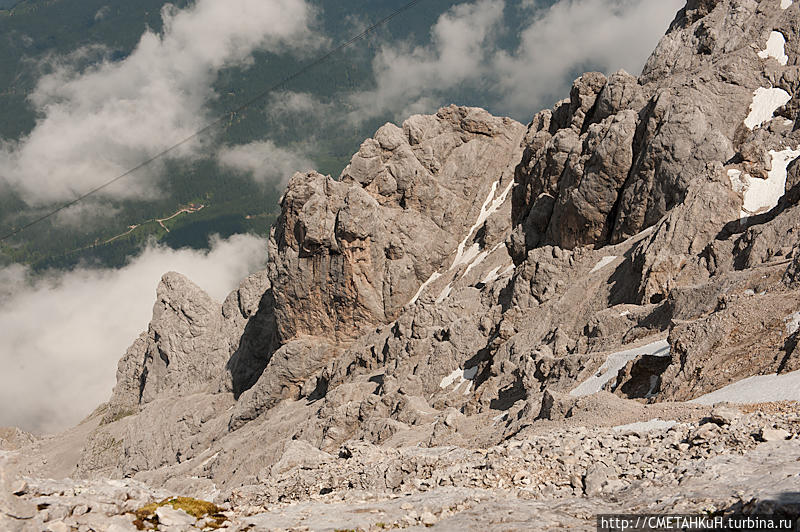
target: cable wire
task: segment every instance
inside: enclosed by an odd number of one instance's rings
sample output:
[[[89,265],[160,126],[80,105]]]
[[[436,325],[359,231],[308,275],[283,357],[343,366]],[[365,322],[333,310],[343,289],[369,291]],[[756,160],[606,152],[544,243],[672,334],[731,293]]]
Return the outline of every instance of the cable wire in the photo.
[[[291,82],[330,58],[334,55],[356,43],[386,24],[404,12],[412,8],[424,0],[412,0],[369,27],[359,34],[331,49],[303,66],[298,70],[261,92],[237,107],[226,112],[189,136],[153,156],[136,166],[79,196],[73,200],[0,237],[0,243],[23,232],[27,229],[48,219],[67,208],[71,207],[126,177],[149,165],[214,128],[227,119],[231,118],[264,98],[274,91]]]

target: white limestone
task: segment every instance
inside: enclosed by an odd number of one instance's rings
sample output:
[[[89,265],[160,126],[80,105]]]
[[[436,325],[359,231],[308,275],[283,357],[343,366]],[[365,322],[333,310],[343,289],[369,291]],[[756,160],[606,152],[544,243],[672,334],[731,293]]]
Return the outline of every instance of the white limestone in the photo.
[[[796,312],[783,319],[786,323],[786,335],[790,336],[797,332],[800,328],[800,312]]]
[[[666,421],[657,418],[644,422],[637,422],[613,427],[613,430],[621,432],[633,432],[637,433],[650,432],[656,430],[665,430],[675,426],[678,422],[670,420]]]

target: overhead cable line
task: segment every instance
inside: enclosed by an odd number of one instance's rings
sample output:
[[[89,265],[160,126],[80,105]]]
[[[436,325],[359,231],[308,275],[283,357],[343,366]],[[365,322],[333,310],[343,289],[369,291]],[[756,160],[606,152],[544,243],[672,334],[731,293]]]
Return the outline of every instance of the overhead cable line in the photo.
[[[327,60],[334,55],[363,39],[401,14],[424,0],[412,0],[350,39],[329,50],[293,73],[256,95],[249,100],[235,108],[228,111],[187,137],[123,173],[83,194],[69,202],[0,237],[0,243],[43,221],[99,192],[107,187],[147,166],[200,136],[264,98],[274,91],[289,83]]]

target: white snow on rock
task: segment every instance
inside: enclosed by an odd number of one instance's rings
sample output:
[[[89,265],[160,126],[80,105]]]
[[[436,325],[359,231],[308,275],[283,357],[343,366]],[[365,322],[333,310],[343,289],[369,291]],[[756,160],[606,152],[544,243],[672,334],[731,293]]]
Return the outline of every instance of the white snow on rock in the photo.
[[[452,280],[442,291],[436,299],[437,304],[442,302],[449,297],[449,296],[452,291]]]
[[[780,375],[775,374],[754,376],[744,379],[710,393],[689,401],[693,403],[710,405],[720,402],[726,402],[743,404],[791,400],[800,401],[800,370]]]
[[[432,283],[438,279],[442,275],[438,272],[434,272],[420,287],[414,297],[409,301],[408,306],[413,305],[419,298],[425,289]]]
[[[618,256],[605,256],[598,262],[590,272],[590,274],[598,271],[606,266],[618,258]]]
[[[800,328],[800,312],[796,312],[783,319],[786,323],[786,335],[790,336],[797,332]]]
[[[501,242],[493,247],[491,250],[484,250],[472,261],[464,272],[462,276],[466,276],[472,269],[480,264],[484,260],[489,256],[502,247],[505,248],[505,243]],[[477,247],[477,244],[473,245]]]
[[[785,53],[785,45],[786,41],[784,35],[781,33],[776,31],[772,31],[766,44],[766,48],[758,53],[759,57],[766,60],[767,58],[772,57],[776,59],[780,64],[785,66],[788,61],[788,57]]]
[[[471,368],[462,370],[463,369],[458,368],[442,379],[439,387],[443,389],[448,387],[457,381],[459,381],[454,389],[458,389],[463,383],[468,383],[464,393],[469,393],[471,387],[472,381],[475,377],[477,373],[478,367],[476,366]]]
[[[513,180],[498,197],[494,198],[500,180],[494,182],[488,195],[482,207],[477,220],[470,229],[462,242],[459,244],[456,256],[450,269],[456,268],[461,265],[470,263],[480,252],[480,246],[476,243],[466,249],[466,245],[473,233],[495,212],[496,212],[505,201],[514,184]]]
[[[499,278],[499,271],[501,267],[500,265],[489,272],[486,276],[481,282],[485,285],[487,285],[493,281]]]
[[[781,0],[780,7],[785,10],[793,4],[793,0]]]
[[[772,119],[775,111],[790,101],[791,95],[783,89],[777,88],[765,88],[761,87],[754,91],[753,101],[750,107],[750,112],[743,123],[751,130]]]
[[[797,149],[787,149],[780,151],[771,150],[769,153],[772,159],[772,169],[768,172],[768,179],[755,178],[738,170],[732,169],[727,172],[735,191],[743,194],[743,204],[740,216],[742,218],[766,212],[775,207],[780,199],[784,195],[787,176],[787,168],[790,162],[800,156],[800,145]]]
[[[597,373],[582,383],[571,391],[570,395],[578,397],[588,395],[599,392],[607,382],[616,377],[619,371],[629,362],[643,355],[648,355],[664,357],[670,356],[670,347],[666,339],[663,339],[644,346],[610,354],[607,358],[605,363],[601,366]]]
[[[505,276],[507,274],[514,272],[515,268],[515,264],[511,264],[502,271],[500,272],[499,277]]]
[[[476,230],[480,228],[483,223],[503,205],[514,185],[513,180],[498,197],[494,197],[500,182],[499,180],[493,183],[489,193],[483,205],[476,221],[469,230],[457,249],[456,256],[449,270],[465,264],[469,265],[464,275],[470,270],[474,261],[478,258],[478,263],[484,259],[498,248],[503,242],[488,252],[482,252],[479,244],[475,243],[467,247],[470,238]],[[428,286],[443,275],[436,271],[429,279],[422,284],[413,298],[408,302],[407,306],[413,305]],[[437,298],[437,302],[444,300],[449,295],[451,288],[449,284]]]
[[[666,421],[657,418],[644,422],[637,422],[613,427],[613,430],[623,432],[644,433],[656,430],[665,430],[675,426],[678,422],[670,420]]]

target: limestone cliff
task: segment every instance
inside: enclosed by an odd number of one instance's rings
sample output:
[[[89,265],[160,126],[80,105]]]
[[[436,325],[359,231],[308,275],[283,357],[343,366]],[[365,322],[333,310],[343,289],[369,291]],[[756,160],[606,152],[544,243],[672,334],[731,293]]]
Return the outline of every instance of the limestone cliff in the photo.
[[[387,124],[366,141],[337,180],[314,172],[293,175],[281,200],[281,215],[270,232],[268,269],[249,278],[220,306],[178,273],[164,275],[150,325],[120,361],[117,386],[108,405],[88,421],[85,443],[71,473],[80,477],[129,477],[174,491],[234,500],[277,501],[360,487],[390,493],[421,490],[420,475],[440,486],[474,486],[473,465],[436,477],[430,465],[468,462],[469,449],[502,445],[510,457],[520,440],[557,428],[611,426],[659,417],[699,423],[689,431],[664,433],[664,447],[725,441],[745,453],[755,441],[726,440],[705,423],[709,409],[686,401],[797,399],[800,289],[800,194],[798,190],[800,59],[800,4],[786,0],[690,0],[677,16],[638,78],[625,72],[584,74],[574,82],[568,99],[535,114],[528,127],[474,108],[448,107],[431,116],[413,116],[400,125]],[[590,497],[638,487],[650,473],[632,464],[576,462],[562,463],[560,483],[547,490],[545,476],[530,490],[540,496]],[[782,384],[749,396],[740,381],[758,375]],[[356,465],[342,486],[340,459]],[[27,471],[46,474],[34,452]],[[796,431],[796,421],[781,419],[780,431]]]

